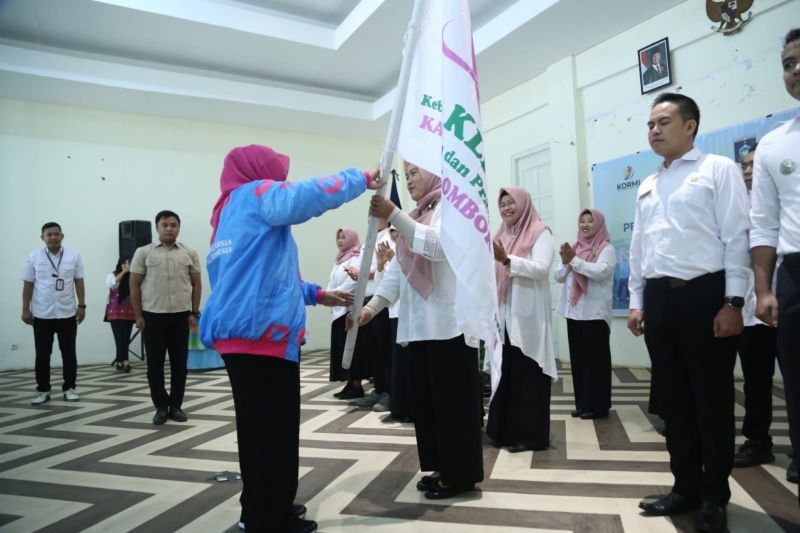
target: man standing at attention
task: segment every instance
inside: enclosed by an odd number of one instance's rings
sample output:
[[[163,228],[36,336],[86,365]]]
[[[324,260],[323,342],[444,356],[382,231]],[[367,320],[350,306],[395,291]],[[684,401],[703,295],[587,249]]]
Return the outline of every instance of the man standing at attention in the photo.
[[[777,325],[778,356],[783,374],[791,444],[796,452],[800,443],[800,221],[800,120],[799,115],[764,136],[755,155],[753,176],[750,243],[754,270],[758,318],[768,325]],[[784,82],[788,94],[796,100],[800,100],[800,27],[788,31],[781,57]],[[797,458],[795,454],[786,478],[797,483]],[[776,293],[772,292],[772,280],[777,254],[783,258],[777,273]]]
[[[50,363],[54,333],[57,337],[63,365],[63,396],[66,401],[78,401],[79,397],[75,391],[77,370],[76,343],[77,327],[85,318],[84,266],[80,255],[73,250],[62,246],[63,234],[60,225],[54,222],[48,222],[42,226],[41,240],[45,243],[45,248],[30,253],[21,276],[23,282],[22,311],[22,322],[33,326],[35,345],[35,373],[37,385],[37,393],[31,401],[31,405],[41,405],[50,399]],[[75,295],[78,299],[76,309]]]
[[[137,328],[142,330],[147,354],[148,369],[147,374],[152,400],[156,408],[152,424],[163,425],[169,417],[177,422],[185,422],[188,418],[182,409],[187,373],[188,345],[189,330],[196,328],[201,297],[201,282],[199,258],[197,252],[176,241],[180,230],[180,219],[176,213],[164,210],[158,213],[155,219],[159,242],[146,245],[136,250],[130,268],[130,290]],[[164,378],[164,365],[167,351],[169,355],[171,373],[169,394],[165,389]]]
[[[742,310],[749,269],[747,194],[739,169],[731,159],[701,152],[693,146],[700,119],[699,108],[691,98],[676,93],[663,93],[655,99],[648,123],[650,147],[664,160],[655,172],[643,181],[638,191],[634,227],[630,251],[630,306],[628,327],[636,336],[643,334],[653,362],[653,378],[664,398],[661,416],[665,420],[667,446],[674,483],[670,494],[654,501],[641,501],[640,506],[647,515],[665,516],[700,507],[695,521],[697,531],[724,531],[727,525],[726,506],[731,496],[728,480],[732,467],[734,451],[734,368],[738,335],[743,329]]]

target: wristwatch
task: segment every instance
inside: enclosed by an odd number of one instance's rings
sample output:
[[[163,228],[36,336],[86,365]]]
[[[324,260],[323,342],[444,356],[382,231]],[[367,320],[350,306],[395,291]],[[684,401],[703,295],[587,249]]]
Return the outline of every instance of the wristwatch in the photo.
[[[199,311],[193,311],[189,313],[194,316],[194,317],[199,319],[201,315],[201,312]]]
[[[731,307],[735,309],[740,309],[744,307],[745,301],[743,297],[735,296],[731,297],[725,297],[725,303]]]
[[[76,306],[81,309],[86,309],[87,307],[88,306],[84,304],[80,304]]]

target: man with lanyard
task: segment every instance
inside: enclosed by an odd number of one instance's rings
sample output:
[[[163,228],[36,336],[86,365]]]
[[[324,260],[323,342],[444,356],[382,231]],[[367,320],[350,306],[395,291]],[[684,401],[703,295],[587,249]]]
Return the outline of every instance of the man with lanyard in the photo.
[[[755,155],[753,175],[750,242],[754,273],[757,303],[756,314],[767,325],[777,325],[778,354],[783,374],[791,443],[795,451],[800,444],[800,361],[798,357],[800,350],[800,167],[800,117],[795,117],[764,136]],[[800,101],[800,27],[788,31],[782,53],[783,78],[788,95]],[[777,274],[776,292],[772,292],[772,280],[778,254],[782,259]],[[797,479],[796,455],[786,477]]]
[[[37,384],[37,393],[31,401],[31,405],[40,405],[50,400],[50,358],[52,353],[53,335],[57,337],[63,364],[63,396],[66,401],[78,401],[79,397],[75,391],[77,370],[76,343],[77,327],[85,318],[84,266],[80,255],[73,250],[62,246],[63,234],[60,225],[54,222],[48,222],[42,226],[41,240],[45,243],[45,248],[30,253],[21,276],[23,282],[22,311],[22,322],[33,326],[35,345],[35,372]],[[77,307],[74,299],[77,294]]]
[[[669,496],[639,503],[646,515],[663,516],[699,508],[695,523],[697,531],[725,531],[727,521],[725,508],[731,496],[728,480],[733,464],[735,430],[734,419],[734,369],[738,335],[743,329],[742,310],[749,269],[747,193],[739,169],[731,159],[701,152],[693,146],[701,115],[696,103],[688,96],[663,92],[653,103],[648,124],[648,140],[654,152],[664,158],[662,165],[642,182],[637,194],[634,228],[630,249],[630,306],[628,327],[636,336],[643,334],[653,362],[653,379],[664,399],[661,415],[666,425],[666,438],[674,484]]]

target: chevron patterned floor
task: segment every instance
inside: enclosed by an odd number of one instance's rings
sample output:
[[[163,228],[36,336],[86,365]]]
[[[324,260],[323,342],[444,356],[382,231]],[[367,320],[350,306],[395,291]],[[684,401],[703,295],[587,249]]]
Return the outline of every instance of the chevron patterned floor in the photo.
[[[648,532],[693,531],[691,513],[670,519],[641,517],[636,504],[644,496],[668,493],[671,481],[663,439],[654,430],[645,412],[650,374],[642,369],[616,368],[614,374],[613,412],[607,420],[585,421],[571,418],[572,392],[568,366],[561,368],[563,378],[553,389],[550,451],[513,454],[485,445],[485,480],[473,496],[448,501],[428,502],[413,488],[419,473],[412,425],[382,422],[383,415],[332,398],[339,385],[327,382],[327,354],[306,354],[302,368],[301,476],[298,497],[324,532],[513,532],[517,531]],[[185,406],[190,422],[154,427],[144,366],[140,364],[128,375],[104,366],[79,367],[79,403],[66,403],[57,396],[41,407],[31,407],[33,371],[0,372],[0,532],[237,531],[239,481],[216,482],[217,472],[238,470],[232,400],[225,370],[189,374]],[[735,470],[731,479],[732,499],[728,509],[731,532],[799,531],[800,525],[795,487],[784,480],[788,435],[783,391],[776,385],[774,430],[777,460],[772,466]],[[737,383],[737,422],[743,417],[741,383]]]

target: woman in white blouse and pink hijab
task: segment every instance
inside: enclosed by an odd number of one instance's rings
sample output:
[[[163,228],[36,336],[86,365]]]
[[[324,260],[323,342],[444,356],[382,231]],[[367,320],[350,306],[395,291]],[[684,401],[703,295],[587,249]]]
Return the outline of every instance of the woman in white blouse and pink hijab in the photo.
[[[611,379],[610,326],[612,313],[613,276],[616,262],[616,255],[607,230],[603,214],[597,210],[584,208],[579,215],[577,239],[573,245],[564,242],[560,248],[561,261],[556,270],[555,280],[565,286],[556,312],[566,318],[576,409],[570,414],[583,419],[607,418],[611,403]]]
[[[551,302],[549,284],[549,274],[554,255],[554,243],[551,231],[543,222],[532,204],[530,195],[523,187],[505,187],[500,190],[499,209],[503,222],[494,240],[495,272],[498,289],[499,319],[504,336],[500,382],[491,401],[487,432],[498,446],[508,446],[511,453],[531,450],[546,450],[549,446],[551,382],[557,379],[551,324]]]

